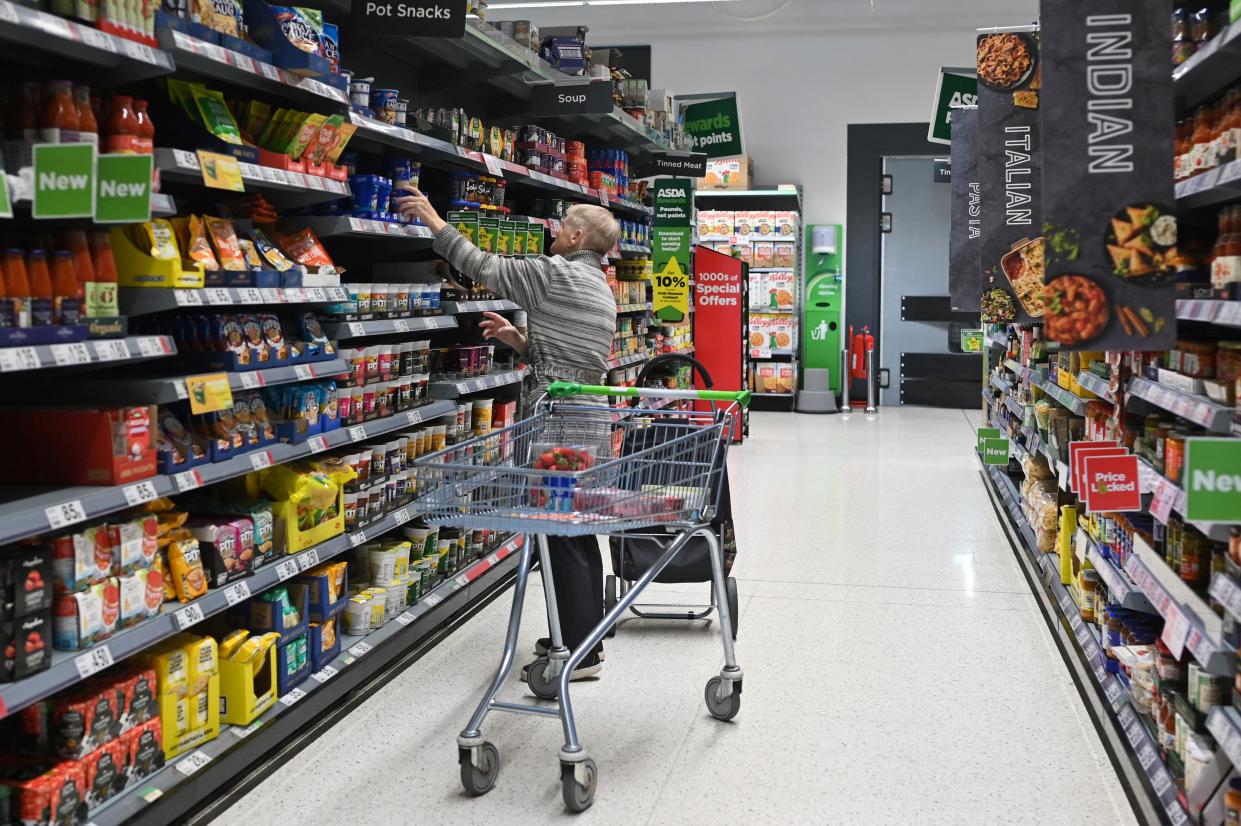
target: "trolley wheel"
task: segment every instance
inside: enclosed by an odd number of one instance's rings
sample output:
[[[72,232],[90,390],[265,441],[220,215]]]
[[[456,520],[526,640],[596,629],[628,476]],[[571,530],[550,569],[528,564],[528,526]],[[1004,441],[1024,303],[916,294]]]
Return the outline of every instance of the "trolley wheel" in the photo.
[[[741,699],[739,685],[733,687],[733,691],[727,698],[718,698],[718,692],[722,685],[722,678],[717,676],[710,679],[706,685],[704,694],[706,704],[711,715],[715,718],[722,721],[732,720],[739,712]]]
[[[612,575],[608,575],[605,580],[604,599],[605,614],[613,609],[618,602],[619,598],[618,593],[618,580],[616,576]],[[616,633],[616,626],[612,625],[606,633],[606,638],[613,638]]]
[[[531,691],[540,699],[553,700],[557,699],[559,688],[559,679],[549,680],[546,674],[550,664],[548,657],[540,657],[530,664],[527,673],[527,681]]]
[[[734,577],[729,576],[726,580],[726,588],[732,636],[735,641],[737,637],[739,626],[739,602],[737,582]]]
[[[475,797],[484,795],[494,787],[500,768],[500,760],[497,748],[491,742],[484,742],[480,748],[479,764],[474,766],[471,748],[459,748],[460,775],[463,787],[468,794]]]
[[[584,811],[592,805],[598,779],[596,763],[588,757],[582,763],[585,783],[579,783],[577,779],[576,764],[561,761],[562,792],[563,800],[567,810],[574,813],[579,813]]]

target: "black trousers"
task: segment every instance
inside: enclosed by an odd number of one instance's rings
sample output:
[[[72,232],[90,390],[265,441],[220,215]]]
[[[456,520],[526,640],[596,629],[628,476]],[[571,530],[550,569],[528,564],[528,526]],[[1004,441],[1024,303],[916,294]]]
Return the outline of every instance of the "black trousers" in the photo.
[[[554,584],[563,643],[571,651],[576,650],[595,626],[601,621],[604,615],[603,596],[603,575],[602,556],[595,536],[570,537],[548,536],[551,576]],[[595,650],[602,651],[603,647],[601,642]]]

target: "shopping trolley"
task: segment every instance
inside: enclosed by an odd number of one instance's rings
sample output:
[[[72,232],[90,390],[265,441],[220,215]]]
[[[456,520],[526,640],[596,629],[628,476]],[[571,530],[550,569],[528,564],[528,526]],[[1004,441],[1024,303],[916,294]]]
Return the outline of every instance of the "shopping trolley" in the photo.
[[[533,416],[496,432],[476,437],[416,461],[414,467],[427,522],[444,526],[524,533],[507,632],[500,664],[476,711],[457,739],[461,781],[468,794],[479,796],[493,789],[501,766],[497,748],[482,738],[481,725],[492,710],[560,718],[565,742],[559,753],[563,800],[568,811],[581,812],[592,804],[598,781],[597,767],[579,741],[570,699],[570,674],[639,595],[696,535],[710,544],[715,596],[720,614],[725,666],[706,683],[705,702],[712,717],[730,721],[739,711],[743,675],[735,660],[720,544],[709,524],[717,506],[733,420],[749,401],[750,393],[589,386],[556,382]],[[677,533],[660,557],[643,572],[576,650],[570,652],[563,646],[546,536],[605,535],[657,526]],[[557,708],[497,701],[496,697],[513,666],[525,594],[537,540],[552,647],[527,669],[529,689],[541,699],[559,700]],[[727,409],[705,412],[607,407],[564,401],[581,395],[728,401]]]

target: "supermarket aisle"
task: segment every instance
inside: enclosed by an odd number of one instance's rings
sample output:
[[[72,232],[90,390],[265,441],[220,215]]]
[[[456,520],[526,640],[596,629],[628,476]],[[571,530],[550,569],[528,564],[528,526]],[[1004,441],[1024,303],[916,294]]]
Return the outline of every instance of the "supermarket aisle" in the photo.
[[[739,520],[741,628],[738,653],[746,675],[742,710],[734,724],[718,724],[702,708],[702,687],[722,659],[713,626],[626,620],[612,642],[601,680],[574,685],[579,728],[600,769],[600,790],[583,823],[678,824],[731,822],[1128,824],[1134,819],[992,512],[970,452],[974,424],[963,411],[888,408],[876,419],[755,414],[752,441],[732,454],[734,494]],[[544,823],[563,819],[556,759],[560,727],[542,719],[493,715],[484,731],[501,750],[502,768],[496,789],[480,800],[465,797],[457,779],[455,736],[470,714],[498,655],[508,604],[501,599],[295,758],[215,822],[229,826],[354,822],[361,811],[371,823]],[[540,594],[532,593],[523,629],[524,651],[544,631]],[[514,677],[512,696],[527,696]]]

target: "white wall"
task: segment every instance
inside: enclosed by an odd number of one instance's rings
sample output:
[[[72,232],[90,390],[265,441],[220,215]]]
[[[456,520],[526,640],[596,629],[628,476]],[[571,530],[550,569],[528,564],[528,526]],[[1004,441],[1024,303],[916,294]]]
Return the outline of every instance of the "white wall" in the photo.
[[[782,11],[756,22],[734,20],[729,15],[748,16],[779,3],[774,0],[746,0],[733,4],[708,4],[513,10],[492,14],[491,19],[529,18],[541,25],[589,24],[591,44],[652,44],[653,86],[681,93],[737,91],[747,147],[761,184],[800,183],[805,187],[805,216],[808,223],[843,223],[845,218],[846,126],[851,123],[924,122],[929,120],[937,73],[940,66],[972,66],[975,27],[1027,23],[1037,15],[1037,0],[790,0]]]

